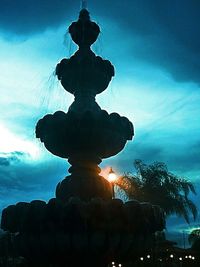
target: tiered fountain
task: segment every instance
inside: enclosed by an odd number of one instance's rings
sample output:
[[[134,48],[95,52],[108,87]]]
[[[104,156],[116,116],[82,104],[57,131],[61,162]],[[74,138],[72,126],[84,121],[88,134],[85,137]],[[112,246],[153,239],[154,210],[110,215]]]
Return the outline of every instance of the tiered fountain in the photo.
[[[68,29],[73,40],[79,47],[78,51],[68,59],[64,59],[56,66],[56,74],[65,90],[74,95],[75,99],[67,113],[60,111],[47,115],[36,124],[36,135],[50,152],[62,158],[67,158],[71,166],[69,170],[70,175],[58,184],[56,190],[56,196],[47,203],[36,199],[30,203],[21,202],[10,206],[3,210],[1,228],[6,231],[10,237],[8,247],[11,252],[26,259],[28,266],[93,266],[106,267],[111,261],[124,262],[133,258],[148,245],[153,233],[164,228],[165,222],[162,212],[159,207],[135,201],[129,201],[125,203],[118,199],[112,199],[112,192],[109,182],[103,177],[99,175],[100,171],[98,165],[102,159],[116,155],[123,149],[127,141],[132,139],[134,134],[132,122],[116,113],[109,114],[96,103],[95,96],[105,90],[114,75],[114,68],[108,60],[104,60],[92,52],[90,47],[96,40],[100,32],[99,26],[90,20],[89,12],[85,9],[81,9],[78,22],[73,22]]]

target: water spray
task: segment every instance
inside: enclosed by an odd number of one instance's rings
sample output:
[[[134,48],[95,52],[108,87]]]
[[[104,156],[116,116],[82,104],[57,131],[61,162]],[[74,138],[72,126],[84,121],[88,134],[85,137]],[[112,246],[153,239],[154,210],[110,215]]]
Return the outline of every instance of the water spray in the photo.
[[[87,1],[86,0],[82,0],[81,3],[81,9],[87,9]]]

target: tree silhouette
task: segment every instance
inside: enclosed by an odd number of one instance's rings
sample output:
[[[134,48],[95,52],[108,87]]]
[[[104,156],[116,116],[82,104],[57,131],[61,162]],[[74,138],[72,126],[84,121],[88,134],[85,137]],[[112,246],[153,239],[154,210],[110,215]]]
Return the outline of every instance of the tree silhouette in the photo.
[[[136,174],[132,174],[128,173],[120,177],[119,178],[116,183],[125,193],[126,196],[130,199],[135,199],[142,202],[149,202],[155,205],[159,205],[163,209],[167,216],[175,213],[179,216],[184,218],[187,223],[189,223],[189,216],[191,212],[195,221],[197,214],[197,210],[196,206],[189,198],[189,193],[196,194],[195,188],[191,181],[181,177],[179,177],[168,171],[166,164],[161,162],[154,162],[153,164],[149,165],[144,164],[141,160],[135,160],[134,165],[136,170]]]
[[[199,228],[192,230],[193,231],[189,234],[188,239],[188,240],[191,245],[192,249],[197,250],[199,251],[200,247],[200,228]]]

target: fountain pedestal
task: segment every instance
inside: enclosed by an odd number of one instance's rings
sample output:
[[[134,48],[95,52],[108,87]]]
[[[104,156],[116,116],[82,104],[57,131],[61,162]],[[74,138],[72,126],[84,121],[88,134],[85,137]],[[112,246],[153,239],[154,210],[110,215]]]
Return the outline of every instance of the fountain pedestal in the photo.
[[[69,108],[68,112],[58,111],[53,114],[49,114],[38,121],[36,128],[36,135],[50,152],[57,156],[67,159],[71,165],[68,176],[57,185],[55,198],[50,199],[48,203],[37,200],[28,203],[22,202],[9,206],[3,210],[1,228],[9,233],[9,249],[17,255],[25,258],[30,266],[54,266],[59,267],[68,266],[72,267],[85,266],[92,266],[105,267],[112,261],[123,263],[138,256],[140,252],[150,245],[152,235],[157,231],[161,231],[165,226],[164,214],[159,207],[135,201],[129,201],[125,203],[118,199],[112,199],[112,194],[109,182],[103,177],[99,175],[100,171],[99,165],[104,158],[108,158],[117,154],[123,149],[127,141],[132,139],[134,134],[132,122],[116,113],[109,114],[96,103],[95,96],[105,90],[114,75],[114,68],[108,60],[104,60],[92,52],[90,47],[96,40],[100,32],[98,25],[90,20],[89,12],[84,8],[80,13],[78,21],[71,24],[68,30],[74,42],[79,46],[79,50],[69,59],[64,59],[56,66],[56,74],[64,89],[75,96],[75,100]],[[3,240],[0,245],[5,244]]]

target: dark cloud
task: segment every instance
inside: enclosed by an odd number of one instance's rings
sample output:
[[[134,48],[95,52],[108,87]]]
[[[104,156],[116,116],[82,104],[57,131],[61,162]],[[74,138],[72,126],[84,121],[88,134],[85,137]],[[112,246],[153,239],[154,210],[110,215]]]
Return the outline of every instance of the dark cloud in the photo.
[[[186,172],[199,171],[200,167],[200,142],[198,142],[191,144],[183,145],[183,147],[175,150],[176,151],[170,151],[170,155],[171,154],[169,158],[170,164],[172,167],[178,171]]]
[[[34,161],[28,154],[21,152],[12,152],[10,153],[1,153],[1,158],[5,160],[6,164],[5,165],[2,159],[3,164],[0,164],[0,210],[8,205],[13,204],[19,201],[30,201],[34,199],[42,199],[47,200],[50,198],[54,197],[55,188],[58,181],[62,180],[66,174],[66,163],[62,160],[54,158],[53,162],[48,159],[44,162]]]
[[[6,158],[0,157],[0,166],[9,166],[10,165],[10,161]]]
[[[107,166],[111,166],[115,169],[120,173],[129,172],[134,173],[135,171],[134,166],[134,162],[136,159],[140,159],[145,163],[150,164],[156,161],[164,161],[163,154],[164,156],[164,147],[162,147],[162,145],[145,142],[139,142],[136,140],[132,142],[134,143],[129,143],[127,144],[125,149],[116,156],[112,158],[103,161],[102,166],[103,167]]]
[[[123,151],[113,158],[107,160],[101,165],[103,166],[110,165],[118,169],[119,172],[135,172],[133,163],[135,159],[141,159],[144,163],[149,164],[156,162],[164,162],[168,167],[169,171],[173,172],[174,174],[186,176],[189,175],[188,178],[194,181],[198,178],[196,175],[200,168],[200,142],[193,143],[186,140],[186,143],[176,144],[172,144],[170,139],[168,144],[167,142],[168,138],[165,136],[156,140],[151,134],[148,138],[147,136],[143,139],[141,134],[141,138],[135,139],[132,143],[128,143]]]
[[[3,166],[9,166],[13,163],[19,162],[22,159],[26,156],[28,156],[28,154],[18,151],[13,151],[15,152],[7,153],[0,153],[0,167]]]
[[[135,43],[135,38],[133,38],[132,47],[132,56],[153,64],[169,72],[175,80],[183,82],[195,82],[199,84],[200,80],[200,17],[199,13],[200,7],[200,2],[197,0],[171,0],[167,1],[153,0],[149,1],[143,0],[115,0],[111,5],[109,1],[95,1],[88,1],[92,15],[100,17],[104,20],[104,18],[112,20],[120,29],[124,31],[124,38],[127,34],[131,37],[137,37],[137,43]],[[76,15],[79,9],[79,0],[76,4],[71,0],[47,0],[40,1],[38,0],[31,1],[20,0],[16,1],[8,0],[1,0],[0,19],[0,28],[4,31],[21,36],[41,32],[50,27],[57,27],[66,20],[76,19]],[[117,36],[116,41],[120,43],[122,36]]]
[[[30,190],[30,191],[34,188],[41,187],[45,185],[48,190],[51,186],[52,179],[54,179],[53,176],[55,176],[55,181],[57,173],[63,173],[63,169],[62,166],[58,168],[60,170],[56,171],[57,165],[62,165],[63,161],[61,160],[59,161],[55,159],[53,164],[47,160],[44,162],[34,162],[34,161],[29,154],[21,152],[13,152],[9,153],[4,153],[4,157],[1,157],[2,164],[0,164],[0,185],[1,189],[4,188],[14,188],[21,191]],[[46,184],[46,180],[49,177],[50,184]],[[63,176],[60,177],[63,178]]]
[[[99,10],[108,17],[112,16],[116,23],[119,22],[120,26],[124,25],[124,32],[129,34],[130,36],[142,38],[137,44],[134,44],[134,38],[132,46],[133,50],[133,55],[150,63],[155,64],[170,72],[176,81],[191,81],[200,82],[200,59],[199,55],[200,49],[200,18],[199,14],[200,6],[200,2],[196,0],[189,1],[185,0],[181,1],[177,0],[162,1],[158,0],[147,1],[143,0],[127,1],[122,1],[118,0],[110,8],[108,5],[104,6],[104,10],[102,10],[102,2],[97,3],[99,12]],[[119,40],[124,36],[119,36]]]
[[[15,152],[5,153],[1,153],[0,162],[0,186],[1,190],[7,188],[12,187],[16,188],[21,185],[20,181],[18,181],[16,173],[14,171],[23,161],[26,157],[30,157],[28,156],[30,155],[23,152],[17,151],[13,151]]]
[[[0,28],[5,31],[19,35],[33,34],[34,33],[41,32],[50,27],[54,27],[59,26],[60,23],[64,22],[65,18],[69,18],[69,13],[75,8],[79,5],[74,5],[72,0],[41,0],[43,1],[37,0],[28,0],[30,1],[23,0],[19,0],[15,1],[11,0],[1,0],[0,17],[1,17],[0,24]]]

